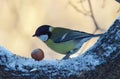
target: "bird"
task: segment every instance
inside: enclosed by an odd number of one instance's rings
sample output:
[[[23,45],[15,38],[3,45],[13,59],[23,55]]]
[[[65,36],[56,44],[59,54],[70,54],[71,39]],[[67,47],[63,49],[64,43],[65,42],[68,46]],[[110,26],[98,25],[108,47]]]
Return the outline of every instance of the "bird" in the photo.
[[[94,37],[97,37],[102,35],[104,34],[92,34],[81,31],[74,30],[66,28],[59,27],[55,27],[50,25],[42,25],[38,27],[33,35],[33,37],[37,37],[38,38],[42,41],[50,48],[56,52],[62,54],[66,55],[62,58],[62,60],[69,59],[71,55],[77,52],[85,42]]]

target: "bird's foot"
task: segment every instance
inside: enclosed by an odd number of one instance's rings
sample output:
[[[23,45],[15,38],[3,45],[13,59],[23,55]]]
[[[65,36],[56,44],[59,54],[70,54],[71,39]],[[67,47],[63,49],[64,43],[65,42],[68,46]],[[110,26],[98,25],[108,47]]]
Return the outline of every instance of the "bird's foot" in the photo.
[[[67,55],[65,56],[60,60],[65,60],[70,58],[69,55]]]

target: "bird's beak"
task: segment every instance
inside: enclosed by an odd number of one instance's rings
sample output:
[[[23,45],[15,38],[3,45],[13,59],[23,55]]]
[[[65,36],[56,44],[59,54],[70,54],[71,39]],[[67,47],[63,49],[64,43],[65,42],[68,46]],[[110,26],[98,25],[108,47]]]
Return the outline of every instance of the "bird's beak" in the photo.
[[[37,36],[35,35],[35,34],[31,36],[33,37]]]

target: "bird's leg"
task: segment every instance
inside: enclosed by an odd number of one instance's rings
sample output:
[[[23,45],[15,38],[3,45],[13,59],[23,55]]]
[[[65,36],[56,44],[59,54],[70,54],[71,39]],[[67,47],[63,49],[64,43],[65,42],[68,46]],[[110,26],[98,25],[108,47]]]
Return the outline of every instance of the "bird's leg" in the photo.
[[[66,60],[66,59],[70,58],[71,52],[69,51],[62,59],[62,60]]]
[[[71,55],[78,51],[78,49],[76,48],[68,52],[67,53],[62,59],[63,60],[70,58],[70,54]]]

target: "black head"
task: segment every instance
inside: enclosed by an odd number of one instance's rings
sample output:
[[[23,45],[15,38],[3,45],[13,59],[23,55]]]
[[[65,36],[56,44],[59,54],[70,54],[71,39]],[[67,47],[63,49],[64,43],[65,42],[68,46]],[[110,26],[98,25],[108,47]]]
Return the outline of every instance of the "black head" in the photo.
[[[49,38],[51,35],[51,34],[50,30],[49,30],[51,26],[49,25],[43,25],[39,27],[38,27],[34,35],[33,36],[33,37],[37,36],[38,37],[41,35],[48,35]]]

